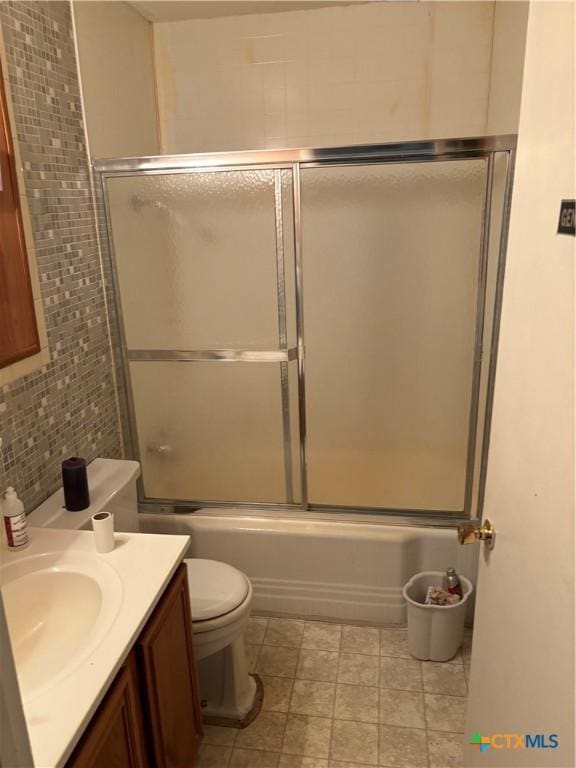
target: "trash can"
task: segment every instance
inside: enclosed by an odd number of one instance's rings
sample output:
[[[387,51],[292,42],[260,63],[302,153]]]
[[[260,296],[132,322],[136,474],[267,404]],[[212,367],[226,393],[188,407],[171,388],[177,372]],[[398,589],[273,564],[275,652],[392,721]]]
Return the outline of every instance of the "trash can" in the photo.
[[[473,590],[473,585],[468,579],[460,575],[463,597],[457,604],[444,606],[426,605],[424,603],[429,586],[442,586],[443,571],[426,571],[414,575],[403,588],[403,595],[407,602],[408,636],[408,649],[412,656],[420,660],[446,661],[454,657],[462,643],[467,604]]]

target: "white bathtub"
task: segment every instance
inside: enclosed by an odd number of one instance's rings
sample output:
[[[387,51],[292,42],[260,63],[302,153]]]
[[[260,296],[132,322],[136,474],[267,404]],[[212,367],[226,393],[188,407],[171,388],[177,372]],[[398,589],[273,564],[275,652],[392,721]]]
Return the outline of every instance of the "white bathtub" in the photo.
[[[254,589],[253,611],[257,613],[304,616],[332,620],[344,620],[386,625],[404,623],[407,618],[401,588],[414,573],[424,570],[442,570],[451,565],[476,584],[478,547],[458,545],[455,530],[396,526],[383,523],[285,516],[212,509],[188,514],[139,514],[141,531],[153,533],[187,533],[193,538],[188,556],[219,560],[232,564],[250,576]]]

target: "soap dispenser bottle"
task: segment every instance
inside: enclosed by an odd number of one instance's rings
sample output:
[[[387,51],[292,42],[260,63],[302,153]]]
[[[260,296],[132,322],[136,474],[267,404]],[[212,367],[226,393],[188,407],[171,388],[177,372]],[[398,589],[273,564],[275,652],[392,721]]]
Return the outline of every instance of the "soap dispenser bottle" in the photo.
[[[2,502],[2,511],[8,547],[11,549],[19,549],[24,547],[28,544],[29,540],[26,517],[24,510],[24,506],[13,487],[8,487]]]

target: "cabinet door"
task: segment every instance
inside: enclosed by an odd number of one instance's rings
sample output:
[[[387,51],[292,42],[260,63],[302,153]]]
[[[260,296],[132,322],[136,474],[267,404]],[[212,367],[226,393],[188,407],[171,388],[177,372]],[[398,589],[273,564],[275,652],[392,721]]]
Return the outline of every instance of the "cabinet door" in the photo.
[[[133,655],[131,655],[118,674],[110,690],[92,720],[88,728],[67,764],[67,768],[147,768],[148,764],[138,689],[138,675]]]
[[[192,628],[186,566],[181,565],[136,644],[138,659],[145,689],[144,697],[151,754],[155,768],[183,768],[191,765],[202,736],[202,726],[198,690],[192,644]]]

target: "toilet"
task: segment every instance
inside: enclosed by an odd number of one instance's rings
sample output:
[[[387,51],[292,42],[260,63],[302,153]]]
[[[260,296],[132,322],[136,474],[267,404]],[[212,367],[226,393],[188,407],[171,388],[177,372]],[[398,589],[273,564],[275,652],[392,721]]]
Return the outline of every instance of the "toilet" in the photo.
[[[258,713],[262,697],[259,679],[249,673],[243,637],[243,633],[250,615],[253,591],[249,578],[231,565],[217,561],[192,558],[184,560],[188,574],[195,658],[197,663],[204,720],[210,723],[240,727],[248,724]],[[114,526],[116,531],[135,532],[139,531],[136,481],[140,473],[140,465],[136,461],[105,459],[94,459],[88,467],[88,479],[91,505],[81,512],[70,512],[65,509],[62,488],[54,494],[29,515],[28,520],[30,526],[74,529],[91,529],[91,516],[103,510],[114,513]]]
[[[218,561],[199,559],[186,559],[192,615],[194,650],[198,668],[202,707],[205,718],[214,723],[232,721],[246,722],[253,711],[257,692],[256,680],[249,673],[243,638],[243,632],[250,614],[253,591],[250,581],[243,573],[230,565]]]

